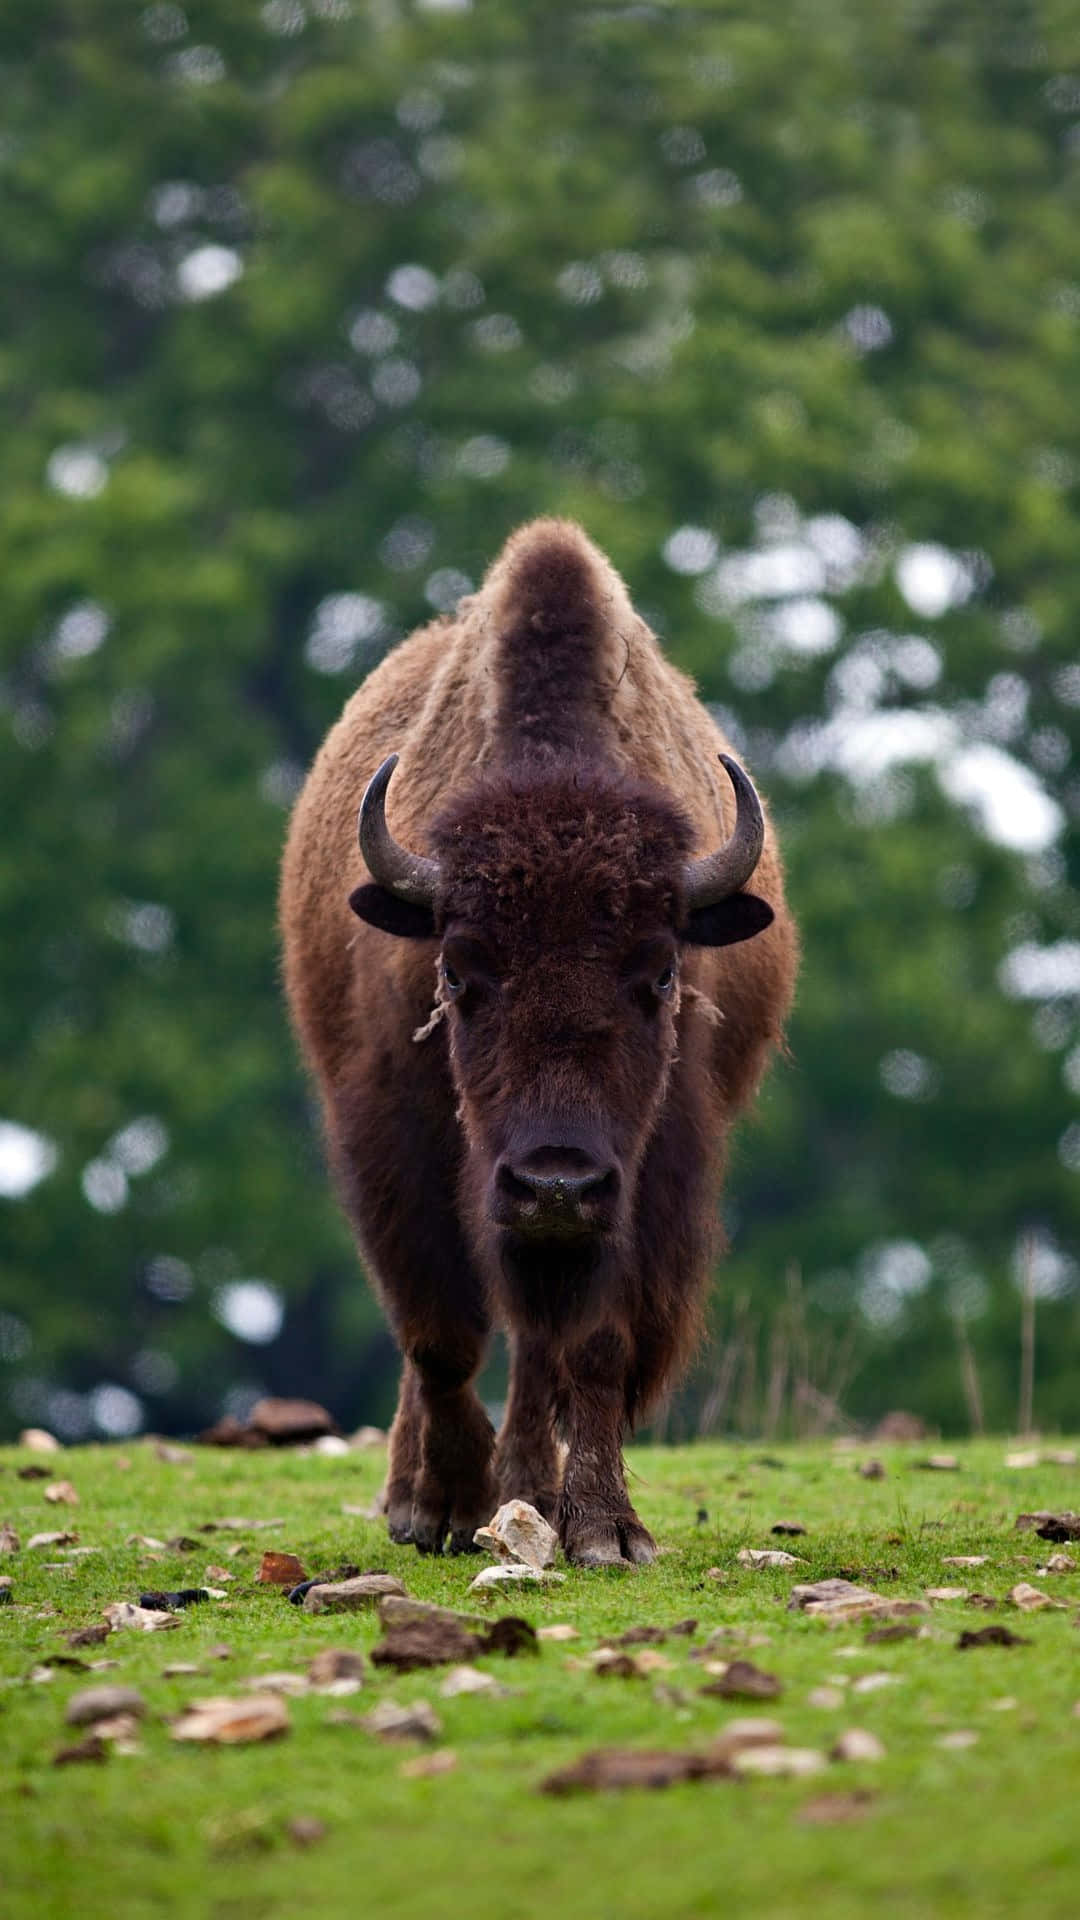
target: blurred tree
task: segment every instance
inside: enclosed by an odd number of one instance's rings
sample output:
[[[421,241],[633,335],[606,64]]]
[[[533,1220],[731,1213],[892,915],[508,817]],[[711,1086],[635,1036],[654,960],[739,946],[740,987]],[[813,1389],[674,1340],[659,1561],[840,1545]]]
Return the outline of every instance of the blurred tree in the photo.
[[[922,1],[892,13],[841,0],[721,8],[370,0],[206,0],[121,9],[104,0],[0,0],[0,331],[3,798],[0,977],[0,1426],[41,1417],[66,1432],[196,1424],[263,1386],[313,1390],[347,1419],[387,1412],[391,1351],[332,1200],[277,992],[272,893],[286,807],[341,698],[399,634],[469,589],[516,521],[548,509],[580,517],[743,745],[780,819],[807,955],[791,1050],[736,1155],[720,1320],[746,1299],[725,1387],[712,1361],[679,1418],[757,1419],[778,1376],[863,1414],[900,1399],[948,1425],[966,1421],[957,1327],[966,1329],[991,1425],[1014,1417],[1021,1258],[1040,1299],[1036,1415],[1075,1423],[1080,1372],[1080,1068],[1076,899],[1080,424],[1080,32],[1061,0],[978,7]]]

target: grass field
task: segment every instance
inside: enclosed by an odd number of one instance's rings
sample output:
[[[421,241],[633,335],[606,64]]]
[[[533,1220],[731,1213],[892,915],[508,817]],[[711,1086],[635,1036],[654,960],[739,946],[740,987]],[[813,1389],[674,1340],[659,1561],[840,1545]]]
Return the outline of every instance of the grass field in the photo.
[[[1020,1510],[1080,1508],[1080,1470],[1055,1464],[1010,1471],[1002,1442],[961,1447],[958,1471],[919,1471],[924,1448],[879,1449],[886,1477],[868,1481],[854,1469],[871,1451],[714,1445],[631,1453],[633,1497],[665,1551],[647,1571],[567,1571],[564,1583],[493,1600],[464,1597],[481,1560],[427,1561],[389,1543],[381,1524],[342,1511],[369,1502],[384,1469],[380,1452],[338,1458],[200,1450],[170,1462],[149,1442],[45,1456],[0,1452],[0,1520],[14,1524],[23,1545],[0,1559],[13,1599],[0,1609],[0,1910],[8,1920],[176,1915],[245,1920],[288,1914],[609,1918],[747,1913],[788,1916],[1076,1920],[1080,1897],[1080,1572],[1036,1574],[1057,1549],[1014,1525]],[[175,1743],[168,1723],[190,1699],[236,1692],[260,1672],[300,1672],[325,1647],[368,1649],[382,1636],[374,1614],[311,1617],[254,1579],[264,1549],[293,1551],[311,1574],[347,1561],[396,1573],[416,1597],[578,1627],[576,1642],[542,1641],[539,1657],[479,1659],[510,1694],[441,1699],[444,1668],[398,1676],[370,1667],[359,1695],[289,1699],[290,1731],[267,1743],[223,1748]],[[694,1780],[665,1790],[550,1797],[537,1791],[546,1775],[599,1745],[706,1748],[735,1716],[760,1712],[781,1719],[789,1744],[827,1752],[844,1729],[867,1728],[885,1745],[880,1761],[830,1763],[812,1779]],[[792,1582],[840,1574],[899,1598],[943,1586],[973,1587],[1000,1603],[990,1612],[957,1600],[933,1603],[917,1637],[869,1644],[870,1623],[827,1624],[786,1608]],[[103,1674],[53,1667],[50,1678],[31,1678],[110,1602],[204,1582],[208,1564],[228,1568],[227,1597],[185,1610],[176,1632],[119,1631],[78,1657],[119,1663]],[[63,1724],[68,1698],[97,1681],[136,1685],[147,1701],[136,1752],[57,1768],[52,1755],[80,1735]],[[332,1712],[365,1713],[382,1698],[432,1703],[457,1767],[426,1779],[401,1774],[420,1747],[386,1744]],[[660,1646],[672,1669],[629,1678],[595,1674],[587,1658],[605,1635],[690,1617],[699,1630]],[[707,1696],[700,1649],[711,1630],[735,1628],[716,1656],[750,1658],[783,1681],[780,1699],[756,1703]],[[741,1547],[794,1549],[805,1566],[754,1572],[736,1559]],[[1029,1644],[956,1650],[961,1630],[1007,1624]],[[48,1505],[44,1480],[17,1477],[32,1460],[75,1485],[78,1507]],[[860,1789],[871,1792],[854,1818],[819,1824],[805,1809]],[[1064,1603],[1061,1609],[1022,1614],[1005,1596],[1027,1580]],[[161,1555],[126,1541],[131,1534],[198,1539],[198,1549]],[[26,1546],[33,1532],[66,1528],[94,1553]],[[281,1520],[272,1528],[199,1533],[201,1525],[227,1516]],[[310,1816],[326,1828],[314,1845],[297,1845],[289,1823]],[[953,1554],[988,1555],[977,1571],[942,1565]],[[779,1540],[773,1523],[801,1521],[807,1534]],[[166,1679],[164,1667],[195,1662],[200,1674]],[[890,1681],[863,1691],[857,1681],[876,1673]],[[840,1705],[810,1703],[823,1686]]]

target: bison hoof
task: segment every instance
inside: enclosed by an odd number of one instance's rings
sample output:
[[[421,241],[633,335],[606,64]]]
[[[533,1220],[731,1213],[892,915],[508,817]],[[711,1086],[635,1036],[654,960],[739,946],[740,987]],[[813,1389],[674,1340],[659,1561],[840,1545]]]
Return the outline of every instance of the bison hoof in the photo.
[[[389,1505],[387,1513],[387,1522],[390,1539],[396,1544],[407,1545],[413,1543],[412,1502]]]
[[[651,1563],[656,1555],[656,1545],[651,1535],[632,1513],[600,1521],[582,1521],[564,1535],[565,1552],[571,1564],[583,1567],[642,1565]]]

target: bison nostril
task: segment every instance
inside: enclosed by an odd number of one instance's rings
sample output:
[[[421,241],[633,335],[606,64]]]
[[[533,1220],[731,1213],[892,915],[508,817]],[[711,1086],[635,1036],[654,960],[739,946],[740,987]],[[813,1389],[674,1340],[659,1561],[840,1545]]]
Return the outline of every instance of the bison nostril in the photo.
[[[535,1205],[539,1196],[528,1176],[521,1176],[505,1162],[501,1162],[497,1171],[497,1184],[500,1194],[505,1198],[513,1201],[519,1205]]]
[[[525,1161],[514,1164],[504,1160],[497,1169],[496,1182],[500,1196],[522,1212],[531,1215],[570,1216],[598,1202],[614,1200],[618,1192],[619,1178],[615,1168],[601,1168],[594,1165],[567,1164],[547,1152],[529,1155]]]

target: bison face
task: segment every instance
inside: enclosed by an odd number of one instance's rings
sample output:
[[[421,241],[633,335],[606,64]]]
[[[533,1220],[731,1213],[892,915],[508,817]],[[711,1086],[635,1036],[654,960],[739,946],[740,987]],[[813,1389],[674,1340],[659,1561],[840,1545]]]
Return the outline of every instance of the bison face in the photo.
[[[388,932],[439,940],[440,999],[448,1016],[450,1062],[466,1146],[462,1175],[463,1210],[479,1257],[489,1271],[514,1281],[526,1312],[553,1314],[560,1285],[570,1297],[586,1275],[614,1266],[629,1241],[638,1172],[661,1109],[676,1048],[680,956],[686,943],[718,945],[747,938],[772,920],[771,908],[740,889],[761,851],[762,820],[756,794],[740,768],[732,771],[739,809],[735,833],[718,854],[693,862],[691,824],[662,790],[580,762],[554,759],[480,781],[431,825],[432,857],[408,853],[389,838],[382,805],[392,761],[373,779],[361,813],[361,846],[376,884],[359,888],[350,901],[359,916]]]

